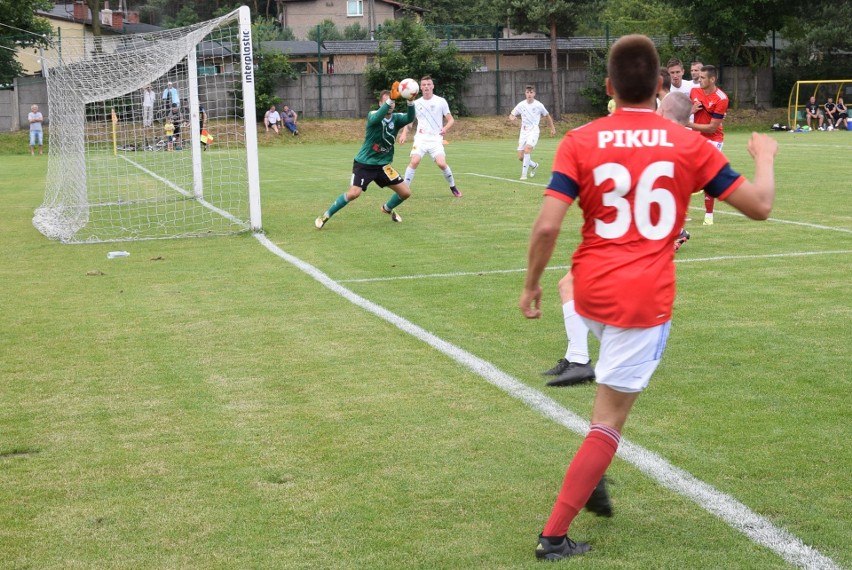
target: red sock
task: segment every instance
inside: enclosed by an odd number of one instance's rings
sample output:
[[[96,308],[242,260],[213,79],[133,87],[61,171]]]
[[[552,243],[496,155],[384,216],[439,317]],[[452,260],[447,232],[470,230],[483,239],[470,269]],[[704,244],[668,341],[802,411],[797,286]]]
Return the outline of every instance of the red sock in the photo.
[[[553,537],[566,535],[571,522],[585,505],[594,489],[610,464],[617,449],[620,438],[619,432],[613,428],[602,424],[593,424],[589,432],[569,466],[564,479],[563,484],[549,519],[542,532],[543,536]]]
[[[714,209],[714,203],[715,199],[711,196],[705,192],[704,200],[705,206],[705,212],[711,214],[713,213]]]

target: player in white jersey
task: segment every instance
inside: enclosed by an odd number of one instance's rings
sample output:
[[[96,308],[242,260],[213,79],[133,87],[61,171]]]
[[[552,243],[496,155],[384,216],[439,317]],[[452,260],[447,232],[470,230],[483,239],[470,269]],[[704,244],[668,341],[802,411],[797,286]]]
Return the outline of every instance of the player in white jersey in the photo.
[[[526,85],[525,90],[526,99],[518,103],[508,116],[511,121],[515,121],[517,116],[521,116],[521,123],[518,147],[518,158],[523,164],[520,180],[525,180],[529,177],[534,177],[539,164],[532,160],[531,153],[537,144],[540,134],[539,124],[542,116],[546,117],[550,130],[551,136],[555,136],[556,132],[552,118],[543,104],[535,99],[536,91],[532,85]]]
[[[410,161],[404,176],[404,181],[411,187],[415,172],[422,158],[426,154],[430,155],[435,163],[439,167],[448,183],[451,193],[457,198],[463,196],[455,184],[454,176],[446,161],[444,145],[444,136],[454,124],[454,119],[451,113],[446,99],[434,94],[434,82],[430,76],[424,76],[420,81],[421,97],[414,102],[417,126],[410,155]],[[398,135],[398,142],[403,145],[407,139],[409,124]]]

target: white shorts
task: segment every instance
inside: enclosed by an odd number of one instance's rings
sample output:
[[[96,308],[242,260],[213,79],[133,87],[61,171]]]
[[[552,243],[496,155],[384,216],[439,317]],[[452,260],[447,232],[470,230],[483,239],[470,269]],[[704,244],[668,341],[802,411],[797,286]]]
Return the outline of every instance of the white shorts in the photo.
[[[596,382],[621,392],[639,393],[646,388],[653,373],[658,366],[666,345],[672,321],[650,328],[621,328],[608,325],[583,317],[585,323],[600,342],[600,356],[595,368]]]
[[[540,134],[540,128],[535,128],[527,131],[521,130],[519,138],[518,146],[517,150],[520,151],[525,150],[525,147],[528,146],[534,148],[537,144]]]
[[[712,145],[716,147],[719,151],[722,151],[723,146],[723,142],[708,140],[707,142]]]
[[[446,154],[445,151],[442,138],[421,138],[415,137],[410,155],[422,157],[427,154],[434,160],[439,156]]]

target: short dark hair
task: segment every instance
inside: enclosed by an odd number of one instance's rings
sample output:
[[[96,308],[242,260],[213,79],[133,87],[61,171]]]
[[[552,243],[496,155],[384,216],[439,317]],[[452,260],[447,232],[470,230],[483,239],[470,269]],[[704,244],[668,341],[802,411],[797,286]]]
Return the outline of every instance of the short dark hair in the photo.
[[[532,85],[528,85],[530,84],[526,85],[525,85],[524,89],[525,91],[529,90],[536,91],[535,87]]]
[[[715,66],[711,65],[706,65],[702,66],[701,71],[706,72],[708,77],[717,78],[717,70]]]
[[[660,70],[660,74],[663,80],[662,84],[662,88],[667,92],[671,90],[671,77],[669,72],[667,68],[661,66]]]
[[[621,100],[626,103],[642,103],[653,97],[657,90],[660,79],[660,62],[658,53],[654,44],[646,35],[628,35],[621,38],[613,44],[610,51],[607,68],[608,76],[613,89]]]
[[[684,67],[682,62],[679,58],[674,57],[669,60],[668,61],[666,65],[666,69],[676,66]]]
[[[378,98],[378,100],[380,103],[385,94],[391,95],[391,91],[389,90],[382,90],[379,95]]]
[[[426,80],[433,81],[433,78],[430,76],[432,75],[426,75],[420,78],[421,83],[422,81]]]

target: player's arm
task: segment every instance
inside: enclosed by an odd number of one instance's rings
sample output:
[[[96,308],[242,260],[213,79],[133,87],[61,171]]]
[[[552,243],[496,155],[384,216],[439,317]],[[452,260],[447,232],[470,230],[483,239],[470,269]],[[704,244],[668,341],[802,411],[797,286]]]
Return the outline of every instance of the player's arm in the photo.
[[[754,133],[748,142],[748,150],[755,162],[755,170],[754,181],[745,180],[738,188],[725,198],[726,202],[737,209],[750,218],[758,220],[764,220],[768,218],[773,206],[775,193],[774,162],[777,149],[777,141],[767,135]]]
[[[541,318],[541,292],[540,279],[554,250],[562,223],[570,203],[550,196],[545,196],[540,212],[533,226],[529,244],[527,272],[524,287],[519,302],[519,307],[526,318],[531,319]]]
[[[549,114],[545,116],[550,130],[551,136],[555,136],[556,134],[555,126],[551,115]]]
[[[693,130],[704,133],[709,134],[715,133],[718,129],[722,122],[722,119],[718,118],[711,118],[710,124],[697,124],[693,122],[688,122],[687,127]]]
[[[389,111],[394,108],[392,105],[393,100],[389,99],[376,110],[368,114],[367,120],[367,124],[371,126],[379,124]]]
[[[398,136],[398,143],[400,144],[404,144],[407,139],[408,134],[409,130],[410,124],[406,124],[400,131],[399,135]]]
[[[454,118],[451,113],[448,112],[445,116],[444,114],[445,123],[440,132],[441,136],[445,134],[451,129],[454,124]]]

